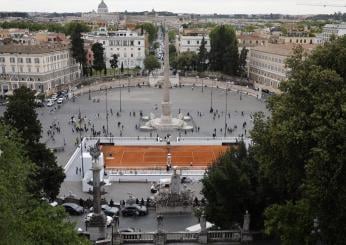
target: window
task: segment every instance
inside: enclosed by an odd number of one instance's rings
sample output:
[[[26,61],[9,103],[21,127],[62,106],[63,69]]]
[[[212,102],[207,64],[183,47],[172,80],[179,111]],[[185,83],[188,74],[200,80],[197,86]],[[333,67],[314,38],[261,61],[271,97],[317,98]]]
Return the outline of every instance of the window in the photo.
[[[17,62],[19,63],[23,63],[23,58],[17,58]]]
[[[2,66],[2,73],[5,74],[6,73],[6,69],[5,66]]]
[[[31,58],[26,58],[26,63],[30,64],[31,62]]]
[[[141,43],[142,42],[138,41],[138,45],[141,45]]]
[[[129,42],[132,43],[129,45],[134,46],[134,41]]]
[[[197,41],[197,44],[199,44],[199,41]]]
[[[131,57],[133,57],[133,54],[131,52]]]
[[[0,62],[5,62],[5,57],[0,57]]]
[[[190,41],[187,41],[187,44],[190,44]]]
[[[15,63],[15,58],[14,57],[10,57],[10,63]]]
[[[39,58],[35,58],[35,60],[34,58],[35,64],[39,64],[40,62],[39,63]]]
[[[16,67],[12,66],[12,72],[15,73],[15,68]]]
[[[142,50],[140,49],[142,48],[138,48],[138,51]]]

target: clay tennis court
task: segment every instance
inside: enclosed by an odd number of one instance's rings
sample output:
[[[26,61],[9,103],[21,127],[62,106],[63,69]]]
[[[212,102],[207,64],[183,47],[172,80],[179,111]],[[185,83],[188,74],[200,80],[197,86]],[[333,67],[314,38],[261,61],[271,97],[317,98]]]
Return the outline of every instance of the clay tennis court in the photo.
[[[227,150],[229,146],[213,145],[208,145],[198,146],[194,145],[174,146],[116,146],[102,145],[101,150],[104,154],[105,164],[106,168],[125,168],[129,169],[150,168],[166,168],[167,162],[167,154],[171,152],[172,160],[172,166],[185,167],[191,167],[191,163],[194,168],[205,168],[209,165],[221,154]]]

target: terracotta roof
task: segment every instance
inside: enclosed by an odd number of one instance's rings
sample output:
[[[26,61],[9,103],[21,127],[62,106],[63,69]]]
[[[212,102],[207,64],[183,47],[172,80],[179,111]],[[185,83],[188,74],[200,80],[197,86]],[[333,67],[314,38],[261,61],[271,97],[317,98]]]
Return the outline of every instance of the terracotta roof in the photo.
[[[32,54],[37,54],[48,53],[65,50],[69,49],[68,45],[59,44],[55,44],[35,45],[22,45],[14,44],[10,44],[8,45],[4,45],[0,46],[0,53],[13,53]]]

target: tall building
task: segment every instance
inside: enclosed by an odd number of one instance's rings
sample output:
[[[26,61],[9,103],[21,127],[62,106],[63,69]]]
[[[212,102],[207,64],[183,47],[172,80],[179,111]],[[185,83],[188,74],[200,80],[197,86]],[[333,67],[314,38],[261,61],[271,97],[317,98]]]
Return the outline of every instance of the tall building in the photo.
[[[285,64],[287,58],[293,54],[294,44],[269,44],[266,46],[259,46],[250,48],[249,57],[248,72],[249,78],[254,84],[255,88],[259,88],[275,93],[279,93],[279,87],[280,83],[288,78],[287,75],[288,69]],[[317,45],[302,45],[306,52],[311,52]]]
[[[145,36],[132,31],[124,30],[112,32],[109,32],[104,28],[98,32],[85,34],[84,39],[92,42],[93,43],[97,42],[102,44],[104,48],[106,67],[110,69],[110,61],[115,53],[118,57],[118,67],[121,67],[122,63],[124,68],[133,68],[137,67],[144,68],[145,50]]]
[[[4,45],[0,46],[0,94],[2,95],[11,94],[13,90],[17,89],[21,86],[25,86],[39,92],[51,93],[65,85],[66,85],[80,77],[80,71],[79,66],[71,56],[69,46],[61,44],[28,45],[14,45]]]
[[[340,37],[346,35],[346,22],[342,22],[344,23],[336,24],[326,24],[323,28],[323,32],[318,35],[317,38],[319,39],[319,43],[324,43],[330,41],[330,39],[333,35],[336,37]]]
[[[99,3],[97,13],[101,14],[110,12],[108,11],[108,7],[105,3],[104,0],[102,0],[100,4]]]
[[[202,43],[203,37],[204,37],[205,42],[205,46],[208,52],[210,51],[210,40],[209,35],[201,36],[203,35],[195,36],[187,36],[181,35],[176,37],[176,46],[178,53],[185,52],[189,51],[197,53],[199,52],[199,49]]]

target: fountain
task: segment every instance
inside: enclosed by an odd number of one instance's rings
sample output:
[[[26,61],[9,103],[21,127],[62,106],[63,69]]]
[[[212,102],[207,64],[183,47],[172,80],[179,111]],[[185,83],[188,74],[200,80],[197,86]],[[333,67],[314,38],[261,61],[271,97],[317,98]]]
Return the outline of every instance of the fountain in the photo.
[[[161,104],[162,108],[161,117],[156,118],[152,113],[149,119],[151,119],[139,128],[142,130],[161,130],[165,131],[176,130],[180,129],[181,130],[192,130],[193,126],[189,125],[184,119],[184,118],[181,114],[176,118],[172,117],[171,109],[170,94],[169,88],[171,87],[169,78],[170,74],[169,57],[169,48],[168,33],[166,30],[165,35],[164,44],[165,48],[164,63],[164,70],[163,93],[163,98]]]

